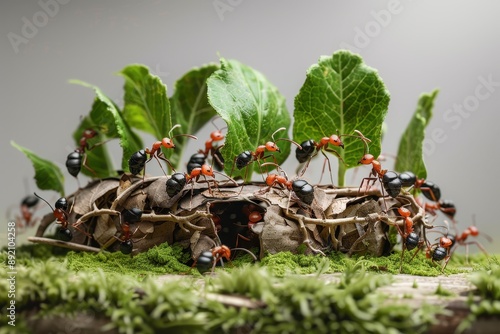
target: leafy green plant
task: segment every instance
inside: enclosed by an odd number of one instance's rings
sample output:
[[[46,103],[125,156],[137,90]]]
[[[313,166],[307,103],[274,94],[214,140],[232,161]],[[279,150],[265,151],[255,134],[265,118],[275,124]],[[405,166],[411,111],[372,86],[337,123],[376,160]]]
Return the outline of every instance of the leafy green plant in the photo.
[[[76,128],[73,137],[77,148],[84,129],[94,128],[99,136],[92,140],[91,146],[112,139],[118,139],[123,151],[120,168],[113,167],[105,144],[86,151],[88,168],[82,168],[82,173],[100,178],[117,175],[117,169],[128,171],[128,160],[133,153],[144,148],[138,132],[147,132],[159,140],[168,136],[174,125],[179,124],[180,129],[171,134],[195,134],[211,119],[218,114],[227,124],[227,133],[224,146],[221,151],[226,162],[225,171],[236,177],[246,177],[247,181],[252,179],[252,172],[262,172],[257,163],[247,170],[234,170],[233,162],[236,156],[246,150],[252,151],[274,138],[270,136],[280,128],[286,129],[277,132],[274,139],[282,150],[272,153],[279,165],[287,158],[292,148],[288,134],[291,124],[291,119],[282,94],[263,74],[237,61],[220,58],[220,65],[210,64],[191,70],[175,83],[175,92],[168,98],[166,85],[143,65],[128,65],[118,73],[124,78],[124,105],[121,109],[96,86],[76,80],[70,81],[92,89],[96,94],[89,113]],[[305,82],[294,100],[293,125],[293,140],[297,142],[338,134],[344,142],[344,148],[328,148],[336,151],[339,159],[338,185],[344,185],[345,170],[355,167],[366,150],[376,157],[380,154],[383,122],[388,110],[389,94],[376,70],[366,65],[360,56],[341,49],[330,56],[324,56],[307,71]],[[433,104],[437,91],[421,96],[414,115],[402,137],[399,149],[396,170],[413,170],[420,177],[425,177],[426,172],[422,157],[422,144],[425,127],[431,117]],[[51,190],[64,194],[64,173],[54,164],[12,141],[13,146],[23,152],[34,163],[36,184],[40,189]],[[182,169],[182,159],[188,138],[176,135],[176,150],[164,150],[164,154],[176,169]],[[371,140],[367,147],[355,129]]]

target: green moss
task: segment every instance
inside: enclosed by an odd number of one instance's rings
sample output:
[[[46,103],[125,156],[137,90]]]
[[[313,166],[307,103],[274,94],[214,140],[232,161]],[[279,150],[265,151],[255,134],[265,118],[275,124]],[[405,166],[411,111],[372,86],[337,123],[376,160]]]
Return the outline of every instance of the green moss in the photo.
[[[165,243],[154,247],[145,252],[132,257],[118,252],[109,253],[109,252],[92,253],[76,252],[69,252],[66,257],[68,268],[75,271],[92,271],[101,270],[107,273],[117,273],[135,276],[136,277],[144,277],[152,274],[189,273],[195,272],[190,267],[185,264],[190,260],[189,254],[184,251],[182,247],[174,245],[170,246]]]

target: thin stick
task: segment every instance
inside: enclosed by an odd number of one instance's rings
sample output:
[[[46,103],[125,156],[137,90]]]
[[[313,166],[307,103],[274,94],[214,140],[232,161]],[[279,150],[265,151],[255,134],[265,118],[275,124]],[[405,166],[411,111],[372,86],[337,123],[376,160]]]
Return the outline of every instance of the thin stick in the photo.
[[[53,239],[41,237],[28,237],[28,241],[35,243],[48,245],[71,249],[71,250],[80,251],[93,252],[97,253],[101,251],[101,249],[84,245]]]

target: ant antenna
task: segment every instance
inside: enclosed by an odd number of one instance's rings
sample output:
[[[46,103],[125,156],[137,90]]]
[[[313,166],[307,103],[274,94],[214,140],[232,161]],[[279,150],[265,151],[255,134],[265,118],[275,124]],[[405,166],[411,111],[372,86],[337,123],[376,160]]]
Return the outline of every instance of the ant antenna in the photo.
[[[34,194],[34,195],[38,198],[42,200],[50,207],[52,211],[55,211],[51,204],[43,198],[41,197],[37,194],[36,193],[35,191]]]
[[[290,139],[286,138],[279,138],[276,140],[275,141],[274,135],[278,132],[287,129],[284,127],[282,127],[278,129],[271,135],[273,142],[276,142],[282,140],[287,141],[295,145],[301,150],[302,150],[302,146],[296,142]]]
[[[182,126],[179,124],[175,124],[171,129],[168,134],[170,138],[174,138],[176,137],[183,136],[191,138],[197,140],[198,138],[196,136],[188,134],[179,134],[172,136],[172,134],[173,130]]]

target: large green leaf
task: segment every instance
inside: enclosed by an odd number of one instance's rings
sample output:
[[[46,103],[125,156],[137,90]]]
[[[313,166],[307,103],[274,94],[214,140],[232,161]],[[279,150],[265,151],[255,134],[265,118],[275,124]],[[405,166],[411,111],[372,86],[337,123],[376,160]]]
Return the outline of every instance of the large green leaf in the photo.
[[[290,116],[286,107],[284,98],[274,85],[273,85],[259,72],[234,60],[228,60],[221,58],[221,68],[212,74],[207,82],[209,102],[226,122],[228,129],[222,154],[226,162],[225,167],[226,174],[232,170],[235,157],[246,150],[254,152],[259,145],[263,145],[270,140],[273,132],[282,127],[288,128],[290,124]],[[290,143],[286,141],[277,141],[282,152],[274,154],[278,164],[282,163],[290,153]],[[233,176],[245,176],[245,168],[240,171],[234,168]],[[287,131],[282,131],[276,134],[276,138],[288,138]],[[251,179],[252,169],[248,168],[247,180]],[[254,170],[260,172],[259,167],[255,163]]]
[[[437,89],[430,93],[425,93],[421,95],[418,101],[417,107],[407,127],[400,140],[395,166],[395,170],[400,172],[407,171],[412,171],[419,178],[427,178],[427,173],[425,163],[423,157],[423,144],[425,137],[425,129],[431,118],[433,113],[434,102],[439,91]]]
[[[171,113],[173,124],[180,124],[182,133],[191,134],[195,134],[217,114],[213,107],[208,102],[206,81],[211,74],[219,68],[217,64],[209,64],[202,67],[193,69],[187,73],[175,83],[174,95],[170,99]],[[186,146],[187,137],[180,136],[175,139],[176,149],[172,151],[171,159],[178,162],[175,169],[181,169],[182,164],[181,157],[183,157],[183,152]],[[200,149],[204,149],[204,139],[200,137],[198,145]]]
[[[75,131],[74,131],[73,136],[76,146],[78,146],[83,133],[87,129],[92,129],[97,132],[97,135],[88,142],[91,148],[90,150],[86,150],[85,154],[87,155],[86,162],[86,166],[93,170],[95,174],[90,171],[89,169],[82,166],[81,173],[92,177],[105,178],[116,174],[106,146],[102,144],[107,140],[106,136],[115,138],[116,134],[110,133],[115,131],[109,131],[109,128],[103,123],[95,123],[91,117],[93,113],[98,113],[100,114],[99,109],[106,105],[97,99],[94,102],[90,115],[83,118]]]
[[[318,142],[322,137],[334,134],[347,135],[353,135],[355,130],[359,130],[372,141],[369,148],[371,154],[377,157],[380,153],[382,125],[387,112],[390,96],[382,80],[374,69],[366,65],[361,57],[348,51],[343,50],[335,52],[332,56],[324,56],[320,57],[318,64],[311,66],[307,72],[306,80],[295,99],[293,138],[300,143],[311,138]],[[356,167],[364,152],[364,145],[361,140],[351,137],[342,137],[345,148],[335,148],[346,164],[339,162],[339,185],[343,185],[346,168]]]
[[[129,65],[123,69],[120,73],[125,79],[124,90],[124,104],[123,113],[126,120],[131,126],[149,133],[159,140],[167,136],[172,127],[172,123],[170,109],[170,104],[167,95],[167,88],[162,82],[160,78],[150,73],[148,68],[143,65]],[[165,150],[164,155],[171,156],[171,150]]]
[[[57,165],[50,161],[40,157],[30,150],[19,145],[13,141],[11,141],[11,145],[16,148],[27,156],[31,161],[35,170],[35,177],[36,183],[38,188],[42,190],[53,190],[57,192],[62,196],[64,196],[64,178],[63,174]]]
[[[96,96],[91,110],[89,116],[93,124],[96,124],[99,128],[98,130],[108,137],[113,138],[119,138],[121,147],[123,151],[121,168],[125,171],[128,171],[128,161],[132,154],[139,150],[144,148],[142,141],[138,135],[134,133],[123,117],[117,105],[105,95],[102,92],[99,88],[90,84],[76,80],[72,80],[71,83],[79,84],[94,90],[96,94]],[[87,162],[92,166],[97,165],[102,162],[92,160]],[[99,159],[90,155],[89,155],[88,159]]]

